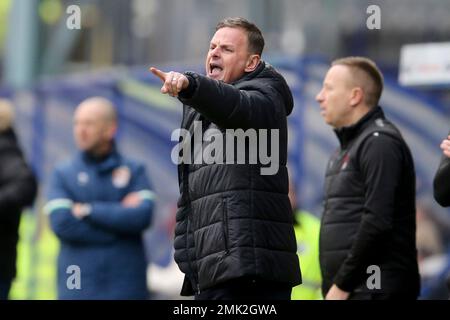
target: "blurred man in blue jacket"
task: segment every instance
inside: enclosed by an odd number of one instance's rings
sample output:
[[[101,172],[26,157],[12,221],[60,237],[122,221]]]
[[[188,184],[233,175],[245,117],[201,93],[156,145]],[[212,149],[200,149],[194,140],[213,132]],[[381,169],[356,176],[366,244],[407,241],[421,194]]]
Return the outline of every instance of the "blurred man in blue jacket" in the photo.
[[[153,194],[143,165],[121,155],[115,145],[114,138],[117,128],[117,116],[113,105],[105,98],[95,97],[84,101],[77,107],[74,117],[74,137],[80,152],[72,159],[56,167],[50,182],[46,211],[50,217],[51,227],[60,240],[61,246],[58,261],[58,299],[147,299],[146,274],[146,262],[141,233],[149,226],[153,208]]]

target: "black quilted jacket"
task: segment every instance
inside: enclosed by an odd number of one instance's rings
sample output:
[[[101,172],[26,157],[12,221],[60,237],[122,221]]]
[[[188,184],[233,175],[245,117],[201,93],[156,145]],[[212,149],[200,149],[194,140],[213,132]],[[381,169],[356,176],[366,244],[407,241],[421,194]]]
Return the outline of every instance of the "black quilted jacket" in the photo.
[[[231,85],[189,72],[185,73],[190,80],[190,87],[179,96],[184,105],[182,127],[194,134],[194,121],[201,121],[203,134],[210,128],[220,132],[220,138],[226,139],[226,129],[278,129],[279,139],[268,146],[269,150],[278,153],[278,171],[273,175],[261,175],[261,159],[251,163],[247,152],[245,164],[238,164],[236,158],[239,152],[234,152],[234,161],[229,164],[212,163],[182,164],[178,166],[180,189],[175,236],[175,260],[186,276],[182,291],[182,295],[190,295],[223,282],[241,277],[251,277],[295,285],[301,283],[301,278],[293,226],[293,216],[288,197],[288,175],[286,167],[287,151],[287,116],[292,112],[293,102],[290,90],[282,76],[266,63],[261,62],[257,69]],[[209,142],[203,141],[203,151]],[[246,151],[251,147],[247,143]],[[228,155],[225,149],[224,158]]]
[[[0,133],[0,279],[7,280],[14,278],[16,271],[16,247],[18,240],[18,230],[21,212],[24,207],[32,203],[37,191],[37,185],[34,176],[26,164],[14,133],[11,128]]]

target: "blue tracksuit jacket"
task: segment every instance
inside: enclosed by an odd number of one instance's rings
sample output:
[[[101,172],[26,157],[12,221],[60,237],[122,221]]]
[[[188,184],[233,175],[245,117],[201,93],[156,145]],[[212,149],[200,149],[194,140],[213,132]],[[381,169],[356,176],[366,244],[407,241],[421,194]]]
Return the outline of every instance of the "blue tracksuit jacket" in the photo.
[[[141,233],[149,226],[153,208],[154,195],[150,188],[149,182],[143,165],[122,156],[115,149],[108,157],[100,161],[95,160],[85,153],[80,153],[73,159],[57,167],[52,176],[48,193],[48,202],[45,209],[49,216],[51,227],[60,240],[60,253],[58,259],[58,299],[147,299],[146,274],[146,262]],[[76,219],[71,212],[73,203],[87,203],[91,205],[91,214],[81,219]],[[127,208],[121,205],[121,200],[131,192],[138,192],[142,200],[139,206],[134,208]]]

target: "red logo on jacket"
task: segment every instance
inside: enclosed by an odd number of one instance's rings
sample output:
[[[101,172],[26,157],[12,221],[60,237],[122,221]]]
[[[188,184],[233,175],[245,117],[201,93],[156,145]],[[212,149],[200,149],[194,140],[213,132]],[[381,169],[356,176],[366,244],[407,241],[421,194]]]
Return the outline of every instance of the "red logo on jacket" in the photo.
[[[344,155],[341,166],[341,170],[345,170],[348,165],[349,161],[350,161],[350,157],[349,157],[348,153]]]

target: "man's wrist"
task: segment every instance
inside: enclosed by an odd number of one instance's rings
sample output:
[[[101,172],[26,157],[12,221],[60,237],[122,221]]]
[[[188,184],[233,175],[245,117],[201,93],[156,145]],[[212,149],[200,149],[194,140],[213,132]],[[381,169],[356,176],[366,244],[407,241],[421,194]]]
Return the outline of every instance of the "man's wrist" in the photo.
[[[188,99],[189,98],[193,95],[196,89],[196,81],[194,77],[188,72],[185,72],[184,75],[187,78],[189,83],[187,87],[179,92],[179,96],[182,98]]]
[[[90,204],[86,203],[83,203],[78,205],[77,212],[74,214],[80,219],[81,219],[91,214],[92,210],[92,206]]]

